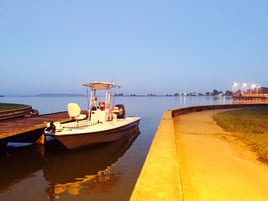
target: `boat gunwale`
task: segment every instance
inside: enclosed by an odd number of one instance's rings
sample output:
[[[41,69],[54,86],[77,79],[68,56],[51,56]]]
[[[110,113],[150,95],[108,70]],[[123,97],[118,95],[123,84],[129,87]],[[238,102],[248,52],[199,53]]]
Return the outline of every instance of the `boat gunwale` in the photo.
[[[116,131],[116,130],[120,131],[126,129],[135,125],[136,124],[138,125],[141,118],[139,117],[129,117],[134,119],[133,120],[133,121],[126,123],[128,124],[122,124],[124,125],[117,126],[113,128],[109,128],[105,130],[101,130],[90,132],[81,133],[77,133],[61,134],[63,132],[57,132],[53,134],[45,133],[45,135],[53,137],[60,137],[60,138],[69,136],[86,135],[103,134],[112,133]],[[82,127],[77,127],[79,128],[84,128],[88,126],[84,126]],[[73,127],[74,130],[76,127]],[[72,131],[71,129],[70,131]]]

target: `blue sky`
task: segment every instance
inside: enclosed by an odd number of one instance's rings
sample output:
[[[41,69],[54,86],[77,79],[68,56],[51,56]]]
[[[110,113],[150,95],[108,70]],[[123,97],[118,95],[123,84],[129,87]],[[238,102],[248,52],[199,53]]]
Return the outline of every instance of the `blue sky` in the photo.
[[[268,68],[268,0],[224,0],[220,1],[208,0],[134,0],[103,0],[99,1],[83,0],[0,0],[0,94],[74,93],[85,93],[82,83],[92,81],[113,81],[122,85],[120,92],[127,94],[131,93],[142,94],[154,93],[161,94],[180,92],[206,92],[215,89],[222,90],[231,89],[232,81],[254,83],[264,86],[268,86],[267,80]]]

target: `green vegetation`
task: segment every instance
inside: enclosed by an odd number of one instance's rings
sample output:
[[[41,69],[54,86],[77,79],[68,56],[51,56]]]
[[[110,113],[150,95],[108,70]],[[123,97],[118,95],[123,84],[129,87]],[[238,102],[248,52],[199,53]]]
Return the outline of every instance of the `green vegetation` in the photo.
[[[20,109],[24,107],[25,107],[25,105],[19,104],[4,103],[0,103],[0,111],[4,111],[14,109]]]
[[[230,132],[236,136],[251,147],[258,153],[260,160],[268,162],[268,107],[260,107],[248,108],[236,110],[229,111],[216,114],[213,117],[216,122],[220,126],[225,130]]]

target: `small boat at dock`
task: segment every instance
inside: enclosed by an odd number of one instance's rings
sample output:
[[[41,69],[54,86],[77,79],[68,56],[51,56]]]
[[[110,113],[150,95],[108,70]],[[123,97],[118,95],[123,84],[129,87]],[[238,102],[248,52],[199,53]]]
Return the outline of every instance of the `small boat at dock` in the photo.
[[[124,136],[125,131],[131,128],[135,127],[139,125],[140,117],[131,116],[127,117],[125,116],[126,112],[123,104],[117,104],[111,107],[111,89],[119,87],[119,86],[111,82],[90,82],[82,85],[90,89],[89,103],[88,114],[82,114],[79,106],[75,103],[69,103],[67,106],[69,116],[73,121],[66,123],[52,122],[48,123],[48,124],[44,131],[45,135],[53,138],[57,140],[63,144],[66,148],[72,150],[84,147],[91,145],[100,143],[104,143],[116,141],[120,139]],[[104,95],[100,101],[98,101],[100,94],[97,94],[97,91],[104,91]]]

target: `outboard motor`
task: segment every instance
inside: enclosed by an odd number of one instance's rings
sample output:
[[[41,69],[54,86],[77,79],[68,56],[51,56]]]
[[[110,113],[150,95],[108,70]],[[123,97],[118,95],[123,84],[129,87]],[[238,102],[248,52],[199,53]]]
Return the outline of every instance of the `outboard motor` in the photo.
[[[117,118],[121,119],[120,118],[122,119],[123,118],[125,117],[125,109],[123,104],[118,104],[114,106],[118,108]]]

